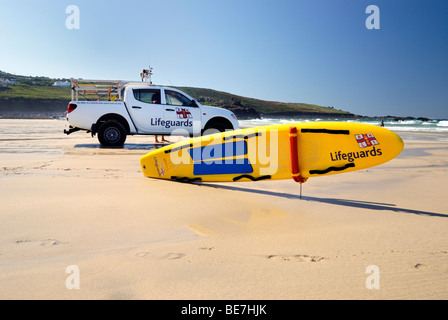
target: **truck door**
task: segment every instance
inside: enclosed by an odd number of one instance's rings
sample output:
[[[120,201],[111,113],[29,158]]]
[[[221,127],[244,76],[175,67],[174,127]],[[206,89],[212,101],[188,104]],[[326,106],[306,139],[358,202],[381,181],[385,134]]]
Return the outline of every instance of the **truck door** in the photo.
[[[164,89],[165,95],[165,119],[170,124],[170,128],[167,128],[166,133],[171,134],[174,130],[179,129],[191,135],[192,134],[199,135],[201,130],[201,111],[197,104],[193,100],[181,93],[174,90]]]
[[[161,89],[156,89],[146,88],[144,89],[132,89],[133,94],[128,94],[126,100],[128,109],[139,132],[140,133],[160,134],[165,132],[165,128],[163,125],[165,107],[162,103],[161,98]]]

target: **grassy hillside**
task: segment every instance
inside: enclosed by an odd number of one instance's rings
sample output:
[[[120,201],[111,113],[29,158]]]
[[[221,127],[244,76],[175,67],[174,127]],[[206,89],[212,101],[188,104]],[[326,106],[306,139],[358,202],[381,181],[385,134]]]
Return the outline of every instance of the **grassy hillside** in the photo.
[[[0,99],[38,99],[61,100],[65,100],[69,101],[71,99],[71,95],[70,88],[55,87],[49,86],[45,86],[31,85],[19,83],[20,84],[12,84],[7,87],[0,87]]]
[[[0,112],[33,111],[39,112],[43,110],[47,111],[63,112],[71,98],[71,92],[70,88],[58,87],[53,87],[53,83],[58,80],[65,81],[69,79],[53,79],[45,77],[35,77],[19,76],[6,73],[0,71]],[[240,118],[255,118],[261,115],[268,116],[299,116],[303,115],[312,116],[354,116],[350,113],[332,108],[309,104],[299,103],[287,103],[261,100],[239,96],[228,93],[210,89],[186,87],[176,87],[199,101],[201,103],[207,105],[212,105],[225,108],[231,110]]]
[[[309,104],[301,103],[287,103],[261,100],[257,99],[238,96],[228,93],[209,89],[185,87],[177,87],[196,99],[203,104],[208,104],[222,107],[231,106],[240,106],[253,109],[262,114],[271,114],[269,115],[292,113],[313,113],[335,115],[350,115],[350,113],[332,108]]]

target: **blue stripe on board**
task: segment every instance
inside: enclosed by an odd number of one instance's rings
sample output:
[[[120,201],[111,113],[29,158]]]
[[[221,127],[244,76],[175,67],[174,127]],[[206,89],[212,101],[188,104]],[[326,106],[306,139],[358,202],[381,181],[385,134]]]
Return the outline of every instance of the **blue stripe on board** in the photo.
[[[226,158],[231,158],[235,156],[242,156],[247,154],[247,141],[235,141],[237,142],[232,142],[220,144],[210,145],[205,146],[196,148],[189,149],[189,153],[194,162],[204,160],[212,160]]]
[[[232,160],[220,160],[199,162],[195,162],[193,171],[194,175],[208,175],[231,174],[243,174],[252,173],[253,171],[252,165],[250,164],[249,159],[236,159]]]

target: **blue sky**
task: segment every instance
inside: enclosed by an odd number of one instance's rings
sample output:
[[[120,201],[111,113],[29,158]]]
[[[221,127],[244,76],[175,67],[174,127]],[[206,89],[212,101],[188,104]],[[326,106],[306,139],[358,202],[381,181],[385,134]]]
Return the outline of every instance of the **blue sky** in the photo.
[[[332,107],[363,115],[386,115],[448,118],[448,1],[444,0],[173,0],[86,1],[41,0],[0,0],[0,70],[22,75],[100,79],[139,80],[139,71],[150,64],[154,69],[153,82],[166,85],[203,87],[266,100],[289,102],[302,102]],[[66,29],[66,7],[74,4],[80,9],[80,29]],[[380,30],[370,30],[365,26],[368,5],[376,5],[380,11]]]

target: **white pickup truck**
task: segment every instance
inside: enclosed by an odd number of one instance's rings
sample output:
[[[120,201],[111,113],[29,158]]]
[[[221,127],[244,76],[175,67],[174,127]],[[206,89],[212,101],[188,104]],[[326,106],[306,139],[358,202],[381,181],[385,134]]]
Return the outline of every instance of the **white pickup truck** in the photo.
[[[143,82],[139,83],[116,82],[112,85],[107,83],[108,81],[95,81],[95,85],[93,81],[83,80],[85,84],[81,85],[79,80],[72,79],[72,101],[68,104],[67,119],[70,130],[63,130],[67,135],[80,130],[86,131],[97,136],[100,143],[105,146],[122,146],[126,140],[127,135],[173,135],[196,136],[218,131],[223,132],[227,130],[235,130],[239,128],[238,120],[233,113],[225,109],[202,105],[192,98],[178,89],[151,85]],[[85,96],[90,95],[91,99],[80,101],[79,95]]]

